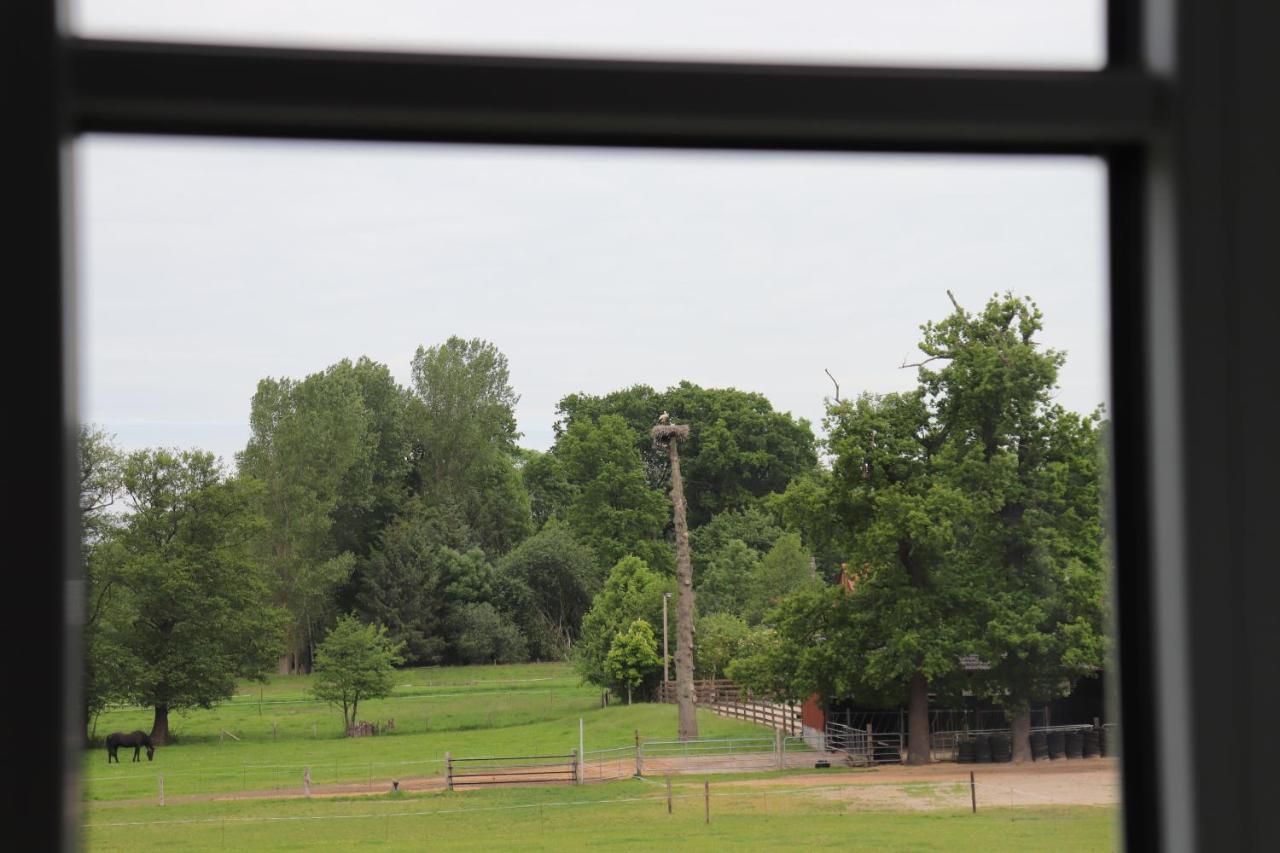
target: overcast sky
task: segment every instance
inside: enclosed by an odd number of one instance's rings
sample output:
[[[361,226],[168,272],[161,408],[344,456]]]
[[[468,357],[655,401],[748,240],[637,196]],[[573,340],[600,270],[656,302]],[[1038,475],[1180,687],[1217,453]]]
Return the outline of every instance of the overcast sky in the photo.
[[[780,409],[819,422],[834,373],[844,395],[909,389],[919,323],[946,315],[948,289],[974,309],[995,291],[1009,289],[1035,297],[1046,314],[1045,343],[1069,352],[1058,400],[1072,409],[1089,410],[1105,399],[1106,274],[1105,169],[1088,159],[715,153],[184,140],[91,136],[76,145],[83,412],[127,446],[200,446],[229,459],[246,443],[249,401],[259,378],[313,373],[344,357],[371,356],[406,383],[413,350],[455,335],[490,339],[509,357],[525,446],[547,448],[556,401],[571,391],[602,393],[640,381],[662,388],[682,380],[761,391]],[[305,3],[307,39],[345,41],[398,35],[397,46],[437,46],[422,34],[445,32],[447,43],[481,50],[482,17],[468,10],[502,5],[385,2],[382,34],[353,25],[348,3]],[[85,33],[243,39],[245,4],[102,2],[80,6]],[[743,12],[729,32],[739,52],[770,44],[772,24],[783,48],[839,51],[841,42],[813,20],[857,22],[870,5],[807,2],[732,5]],[[628,49],[620,29],[600,26],[603,3],[503,4],[493,45],[510,43],[525,5],[536,5],[586,28],[565,25],[570,49]],[[1054,48],[1038,55],[1088,65],[1096,22],[1094,3],[1066,3]],[[644,6],[683,23],[674,50],[724,35],[709,24],[715,18],[665,1]],[[301,4],[254,2],[262,40],[283,39],[281,10]],[[955,58],[947,27],[933,22],[912,50]],[[979,46],[1012,62],[1027,42],[1008,29],[1004,55],[990,27],[980,27]],[[667,32],[655,11],[629,48],[652,51]],[[913,2],[900,5],[915,12],[967,6],[1010,8],[1051,4]],[[158,11],[149,30],[128,16]],[[787,26],[781,11],[797,11],[805,26]],[[180,31],[175,7],[192,11]],[[728,9],[718,1],[689,9]],[[848,41],[855,55],[866,34]]]

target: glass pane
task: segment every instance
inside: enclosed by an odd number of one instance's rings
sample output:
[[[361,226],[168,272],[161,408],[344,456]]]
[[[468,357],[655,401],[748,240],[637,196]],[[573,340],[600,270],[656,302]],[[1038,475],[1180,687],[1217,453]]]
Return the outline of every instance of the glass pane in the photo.
[[[505,54],[890,65],[1098,68],[1105,59],[1104,3],[1099,0],[904,0],[888,3],[871,0],[696,0],[654,0],[643,5],[555,0],[533,3],[516,0],[379,0],[373,3],[352,3],[342,0],[223,0],[215,4],[164,0],[78,0],[74,21],[77,32],[93,36],[215,42]]]
[[[672,776],[673,822],[735,848],[812,837],[832,846],[882,832],[939,848],[1033,846],[1051,831],[1057,848],[1109,846],[1120,803],[1116,721],[1106,699],[1108,553],[1104,517],[1107,372],[1106,169],[1097,159],[646,151],[88,137],[77,143],[82,412],[86,425],[85,549],[89,596],[88,847],[337,845],[378,835],[391,846],[473,841],[482,819],[486,845],[515,848],[542,831],[570,850],[608,836],[665,848],[662,776]],[[152,736],[153,754],[138,761],[103,764],[109,734]],[[342,704],[344,679],[382,672],[356,709]],[[682,683],[697,697],[691,736],[677,714]],[[369,626],[385,626],[402,659],[393,669]],[[457,801],[439,792],[491,785]]]

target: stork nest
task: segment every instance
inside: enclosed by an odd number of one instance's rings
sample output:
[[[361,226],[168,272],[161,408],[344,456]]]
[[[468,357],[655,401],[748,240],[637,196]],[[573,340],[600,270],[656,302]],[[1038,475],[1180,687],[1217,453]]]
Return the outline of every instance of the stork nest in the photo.
[[[659,424],[652,427],[651,434],[655,447],[667,447],[672,439],[681,440],[687,438],[690,432],[690,426],[686,424]]]

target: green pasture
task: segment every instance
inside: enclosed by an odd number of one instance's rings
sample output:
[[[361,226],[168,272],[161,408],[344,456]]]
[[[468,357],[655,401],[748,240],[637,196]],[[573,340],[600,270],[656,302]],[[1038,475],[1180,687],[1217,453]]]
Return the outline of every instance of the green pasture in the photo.
[[[1100,851],[1116,849],[1118,809],[1097,807],[1005,808],[918,812],[870,811],[807,789],[785,791],[711,787],[710,823],[706,823],[702,786],[685,781],[676,784],[673,813],[668,814],[663,786],[640,780],[602,784],[334,799],[199,802],[162,807],[151,805],[121,809],[90,803],[86,816],[86,843],[92,850],[257,849],[273,850],[367,848],[394,850],[575,849],[587,847],[626,850],[812,849],[928,851],[1016,849],[1022,851]]]
[[[676,706],[642,703],[601,708],[599,689],[584,685],[567,664],[527,664],[523,665],[410,669],[399,672],[394,696],[361,704],[359,718],[383,724],[394,717],[396,731],[365,738],[345,738],[340,712],[307,696],[308,676],[273,677],[266,685],[244,684],[234,699],[213,709],[170,714],[170,724],[178,743],[158,748],[153,762],[131,763],[132,751],[120,751],[121,763],[107,764],[105,747],[90,748],[85,755],[85,796],[90,800],[125,800],[158,797],[158,776],[163,774],[166,797],[266,789],[301,790],[303,767],[310,767],[313,785],[439,775],[446,750],[456,756],[562,754],[578,746],[578,719],[584,719],[587,751],[633,744],[636,730],[646,739],[675,737]],[[150,730],[152,712],[148,709],[119,709],[102,714],[95,729],[99,740],[111,731]],[[757,726],[700,711],[700,733],[706,737],[768,737],[770,732]]]

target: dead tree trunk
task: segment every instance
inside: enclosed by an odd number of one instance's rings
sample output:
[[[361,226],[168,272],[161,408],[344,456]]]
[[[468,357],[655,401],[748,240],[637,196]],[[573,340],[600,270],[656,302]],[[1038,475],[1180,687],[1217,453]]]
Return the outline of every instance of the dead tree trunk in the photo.
[[[651,432],[656,443],[665,443],[669,452],[671,467],[671,497],[676,538],[676,571],[678,588],[677,609],[677,645],[675,657],[676,681],[676,694],[678,709],[678,736],[680,740],[697,739],[696,701],[693,681],[694,671],[694,595],[685,503],[678,454],[678,441],[688,435],[689,426],[659,424]]]

